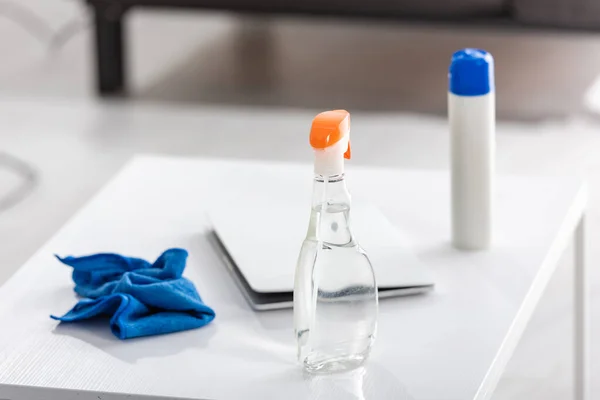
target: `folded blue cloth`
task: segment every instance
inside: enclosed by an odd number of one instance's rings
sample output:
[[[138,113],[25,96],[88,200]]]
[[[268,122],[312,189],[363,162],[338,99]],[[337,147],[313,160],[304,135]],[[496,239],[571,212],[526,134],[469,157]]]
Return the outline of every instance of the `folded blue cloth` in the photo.
[[[73,268],[72,277],[76,285],[75,292],[84,298],[62,317],[51,316],[51,318],[65,322],[74,322],[100,316],[109,316],[111,331],[121,339],[169,333],[202,327],[214,319],[215,313],[211,308],[204,304],[193,283],[182,276],[188,254],[184,249],[168,249],[153,264],[141,259],[121,256],[117,254],[98,254],[80,257],[57,258],[63,263]]]

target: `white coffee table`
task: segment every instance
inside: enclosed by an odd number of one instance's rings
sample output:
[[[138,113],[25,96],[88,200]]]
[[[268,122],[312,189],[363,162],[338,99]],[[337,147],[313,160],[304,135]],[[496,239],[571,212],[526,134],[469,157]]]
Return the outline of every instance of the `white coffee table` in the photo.
[[[575,242],[576,399],[584,399],[586,382],[587,298],[584,244],[585,185],[577,179],[502,177],[497,178],[495,244],[490,252],[470,253],[455,251],[449,244],[449,190],[448,173],[349,168],[348,181],[356,200],[367,197],[413,240],[415,251],[434,272],[437,288],[428,295],[382,301],[378,336],[372,357],[366,368],[347,375],[318,377],[305,376],[295,362],[291,310],[255,313],[248,306],[205,236],[209,223],[205,214],[206,204],[224,196],[245,201],[239,194],[251,188],[257,199],[273,202],[273,174],[287,179],[275,189],[282,192],[288,187],[304,186],[310,198],[311,166],[230,161],[137,157],[0,289],[0,398],[13,400],[134,399],[149,396],[200,399],[272,399],[339,398],[444,400],[489,399],[562,254],[572,238]],[[112,336],[104,321],[60,326],[47,315],[67,311],[75,302],[69,268],[57,263],[52,254],[72,255],[109,251],[153,259],[168,247],[182,247],[191,251],[186,275],[195,282],[204,300],[218,312],[214,323],[202,329],[158,337],[121,341]]]

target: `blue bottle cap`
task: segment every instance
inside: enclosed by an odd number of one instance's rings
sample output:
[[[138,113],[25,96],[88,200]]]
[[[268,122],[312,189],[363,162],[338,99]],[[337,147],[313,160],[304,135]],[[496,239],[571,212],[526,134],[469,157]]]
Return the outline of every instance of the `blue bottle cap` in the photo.
[[[457,51],[453,54],[449,68],[449,91],[455,95],[464,96],[480,96],[494,91],[494,62],[491,54],[483,50],[477,49],[468,48]]]

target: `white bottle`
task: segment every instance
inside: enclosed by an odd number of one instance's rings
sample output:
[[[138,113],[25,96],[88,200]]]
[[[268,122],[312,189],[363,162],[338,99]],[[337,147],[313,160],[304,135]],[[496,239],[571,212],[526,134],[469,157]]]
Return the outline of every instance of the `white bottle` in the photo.
[[[349,127],[349,112],[338,110],[319,114],[313,121],[310,142],[315,151],[315,173],[312,206],[308,231],[301,249],[296,270],[294,293],[294,324],[298,348],[298,358],[308,372],[328,372],[348,370],[361,366],[368,356],[376,333],[378,306],[378,294],[373,269],[367,255],[360,247],[352,233],[349,223],[351,201],[344,179],[344,158],[350,158]]]
[[[495,152],[495,110],[494,65],[492,55],[479,49],[464,49],[454,53],[449,69],[448,113],[450,127],[451,163],[452,241],[455,247],[465,250],[481,250],[489,248],[492,242],[494,158]]]

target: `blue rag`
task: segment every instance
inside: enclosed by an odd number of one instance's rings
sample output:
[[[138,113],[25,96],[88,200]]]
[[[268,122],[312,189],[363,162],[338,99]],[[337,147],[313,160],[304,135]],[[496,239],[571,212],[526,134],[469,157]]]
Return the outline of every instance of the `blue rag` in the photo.
[[[202,327],[211,322],[215,316],[215,312],[203,302],[192,282],[182,276],[188,254],[185,249],[168,249],[152,264],[140,258],[125,257],[117,254],[98,254],[81,257],[56,258],[73,269],[72,278],[76,285],[75,292],[83,297],[71,310],[61,317],[51,316],[51,318],[65,322],[73,322],[101,316],[109,316],[111,329],[114,335],[122,339],[170,333]]]

